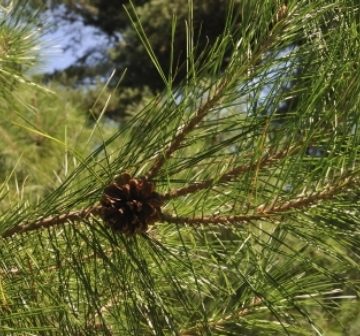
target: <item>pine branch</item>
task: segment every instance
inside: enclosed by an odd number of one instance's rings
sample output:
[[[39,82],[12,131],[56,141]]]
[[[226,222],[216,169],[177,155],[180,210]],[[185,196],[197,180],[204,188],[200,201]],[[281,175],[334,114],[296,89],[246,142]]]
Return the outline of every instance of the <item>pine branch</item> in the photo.
[[[228,83],[227,79],[223,78],[220,83],[216,88],[212,97],[207,99],[205,103],[201,105],[195,114],[180,130],[174,137],[164,152],[160,152],[156,158],[146,177],[149,180],[156,176],[164,164],[179,147],[185,138],[204,118],[219,102],[224,96],[224,92]],[[24,223],[4,232],[2,237],[6,238],[21,233],[33,231],[39,229],[47,228],[68,222],[81,221],[93,215],[98,216],[101,211],[101,206],[94,206],[80,210],[52,216],[40,219],[31,223]],[[230,181],[240,174],[255,168],[259,168],[278,160],[288,155],[288,151],[282,151],[270,157],[266,156],[255,164],[248,166],[238,166],[223,175],[218,182],[223,183]],[[186,187],[173,191],[161,196],[163,200],[167,200],[199,191],[208,187],[217,182],[213,179],[204,182],[196,183]],[[254,56],[251,63],[255,63],[273,39],[273,36],[270,34],[268,39],[264,45],[265,47],[258,51]],[[258,215],[242,215],[234,217],[247,221],[258,218]],[[169,217],[169,221],[175,219]]]
[[[244,165],[238,166],[230,170],[223,174],[220,178],[216,179],[212,179],[205,181],[191,184],[188,186],[174,190],[164,194],[163,199],[168,200],[194,193],[203,190],[212,186],[212,185],[224,183],[232,181],[240,175],[250,171],[262,168],[273,164],[279,161],[294,152],[295,147],[288,149],[284,150],[271,155],[267,154],[257,161],[249,165]]]
[[[163,165],[179,147],[186,136],[188,134],[199,124],[208,113],[221,99],[224,95],[224,91],[226,87],[227,82],[224,78],[216,89],[214,95],[210,98],[202,105],[199,108],[195,114],[192,119],[187,122],[174,137],[171,142],[165,150],[157,155],[154,162],[147,175],[147,179],[152,179],[159,172]]]
[[[354,178],[348,177],[335,185],[329,185],[320,191],[316,192],[312,192],[306,195],[301,194],[293,199],[277,204],[276,199],[269,204],[263,204],[257,207],[254,213],[239,215],[224,216],[218,215],[214,216],[194,217],[193,218],[189,217],[175,216],[168,214],[162,214],[161,219],[170,223],[194,225],[199,224],[237,224],[242,222],[245,223],[255,220],[259,220],[281,215],[291,210],[298,210],[318,203],[321,201],[329,199],[333,197],[352,182],[354,182]]]
[[[206,101],[203,105],[201,105],[195,114],[180,130],[174,137],[166,149],[158,154],[154,162],[147,175],[147,178],[151,180],[160,170],[164,164],[179,147],[186,136],[188,134],[198,125],[213,107],[220,101],[223,96],[228,83],[227,79],[223,79],[218,86],[213,96]],[[264,53],[271,45],[274,40],[274,26],[270,30],[267,38],[259,49],[252,57],[248,65],[248,69],[250,69],[252,65],[257,63]],[[279,8],[278,12],[274,18],[274,23],[278,23],[282,21],[286,18],[288,10],[287,6],[284,5]]]
[[[69,222],[83,221],[91,216],[97,216],[100,214],[102,207],[100,206],[94,206],[86,208],[77,211],[73,211],[66,213],[51,216],[39,219],[33,222],[27,223],[23,223],[12,228],[4,232],[2,235],[3,238],[8,238],[18,234],[51,227]]]
[[[263,204],[257,207],[254,213],[228,216],[205,216],[200,218],[194,217],[192,218],[188,217],[176,216],[164,213],[159,213],[159,221],[177,224],[187,224],[191,225],[200,224],[235,224],[249,222],[255,220],[259,220],[281,215],[290,210],[298,210],[327,199],[331,198],[338,193],[350,183],[355,181],[352,175],[340,180],[336,185],[327,185],[320,191],[316,192],[312,192],[306,195],[301,194],[293,199],[277,204],[276,199],[270,203]],[[42,218],[30,223],[24,223],[6,231],[2,235],[3,238],[11,237],[17,234],[23,233],[46,228],[70,222],[75,222],[82,221],[92,216],[98,217],[102,212],[104,208],[100,205],[94,205],[94,206],[62,214]],[[231,178],[235,175],[233,173],[237,168],[236,172],[243,171],[238,167],[223,175],[223,178]],[[279,159],[284,153],[280,152],[271,158],[274,160]],[[159,195],[162,199],[167,196]],[[195,193],[197,190],[193,190]]]

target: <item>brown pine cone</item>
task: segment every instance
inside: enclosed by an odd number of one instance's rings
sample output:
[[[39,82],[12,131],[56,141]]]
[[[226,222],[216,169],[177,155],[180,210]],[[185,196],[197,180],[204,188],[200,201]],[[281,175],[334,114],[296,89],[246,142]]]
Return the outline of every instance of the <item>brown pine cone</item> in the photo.
[[[129,174],[125,173],[116,177],[113,182],[105,188],[100,202],[102,206],[101,218],[114,230],[130,235],[138,233],[143,233],[147,231],[148,225],[154,223],[161,213],[161,208],[162,202],[161,197],[158,193],[154,191],[154,184],[143,178],[132,178]]]

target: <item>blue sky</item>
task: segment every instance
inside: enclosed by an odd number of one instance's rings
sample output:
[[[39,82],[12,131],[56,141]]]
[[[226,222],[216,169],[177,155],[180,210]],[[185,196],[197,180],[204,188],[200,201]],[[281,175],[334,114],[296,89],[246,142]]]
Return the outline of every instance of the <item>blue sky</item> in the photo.
[[[58,26],[55,26],[51,29],[46,29],[47,25],[52,25],[51,18],[44,25],[47,32],[43,34],[41,38],[42,44],[40,52],[42,60],[41,64],[36,68],[40,72],[51,72],[55,70],[61,70],[67,67],[84,54],[86,50],[100,44],[105,42],[105,39],[100,35],[96,29],[84,25],[80,20],[72,23],[68,22],[64,22]]]

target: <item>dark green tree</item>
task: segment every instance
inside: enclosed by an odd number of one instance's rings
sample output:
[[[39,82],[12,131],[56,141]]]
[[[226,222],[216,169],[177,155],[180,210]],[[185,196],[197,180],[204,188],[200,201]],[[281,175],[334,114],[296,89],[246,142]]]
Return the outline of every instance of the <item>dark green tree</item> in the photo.
[[[164,89],[165,85],[164,80],[159,75],[157,67],[161,67],[165,75],[175,86],[186,77],[188,64],[186,48],[190,47],[187,43],[189,24],[191,20],[193,28],[193,52],[199,62],[203,56],[203,52],[218,39],[227,24],[226,20],[229,1],[225,0],[214,0],[195,2],[192,17],[188,15],[188,0],[166,1],[134,1],[134,5],[141,20],[142,28],[146,33],[149,44],[153,51],[157,61],[157,65],[149,65],[145,45],[140,42],[136,29],[128,19],[125,8],[130,6],[128,1],[117,1],[89,0],[85,1],[58,1],[66,7],[59,12],[59,7],[54,6],[55,20],[60,18],[70,21],[82,19],[84,23],[97,28],[109,37],[109,44],[107,48],[100,50],[103,56],[99,58],[97,62],[88,63],[89,57],[95,52],[92,49],[66,70],[68,78],[75,78],[80,81],[98,76],[105,78],[116,68],[121,72],[127,68],[127,73],[122,79],[117,92],[117,108],[108,111],[108,115],[116,116],[131,111],[133,106],[152,95]],[[255,2],[234,1],[238,17],[232,18],[237,26],[249,24],[246,13],[259,5]],[[273,24],[273,18],[280,5],[275,2],[267,7],[269,14],[269,21],[262,26],[262,35],[269,31]],[[259,36],[252,36],[253,48]],[[228,58],[224,56],[222,67],[226,66]],[[62,71],[54,76],[64,76]],[[115,76],[113,86],[117,82]],[[225,49],[226,55],[230,51]]]

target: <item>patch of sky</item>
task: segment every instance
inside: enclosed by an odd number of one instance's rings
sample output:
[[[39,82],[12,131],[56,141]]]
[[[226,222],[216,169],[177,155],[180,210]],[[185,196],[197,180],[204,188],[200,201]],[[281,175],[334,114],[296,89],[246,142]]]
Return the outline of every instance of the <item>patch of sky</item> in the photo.
[[[56,71],[60,71],[74,64],[79,60],[85,57],[87,62],[95,62],[96,57],[101,57],[98,52],[102,47],[104,51],[108,42],[108,37],[99,30],[91,26],[85,25],[83,21],[78,17],[74,20],[66,20],[61,18],[65,16],[65,10],[63,5],[51,11],[45,11],[41,16],[42,27],[43,31],[41,39],[42,43],[42,60],[36,71],[40,73],[50,73]]]
[[[270,62],[267,70],[255,75],[241,87],[240,91],[245,92],[247,98],[246,101],[246,110],[248,115],[259,115],[259,111],[263,114],[268,115],[275,112],[274,110],[282,107],[286,105],[286,101],[282,99],[282,92],[290,89],[293,81],[296,74],[297,68],[295,64],[296,60],[293,55],[296,52],[297,46],[291,46],[280,51],[275,55],[271,54],[265,55],[263,63]]]

